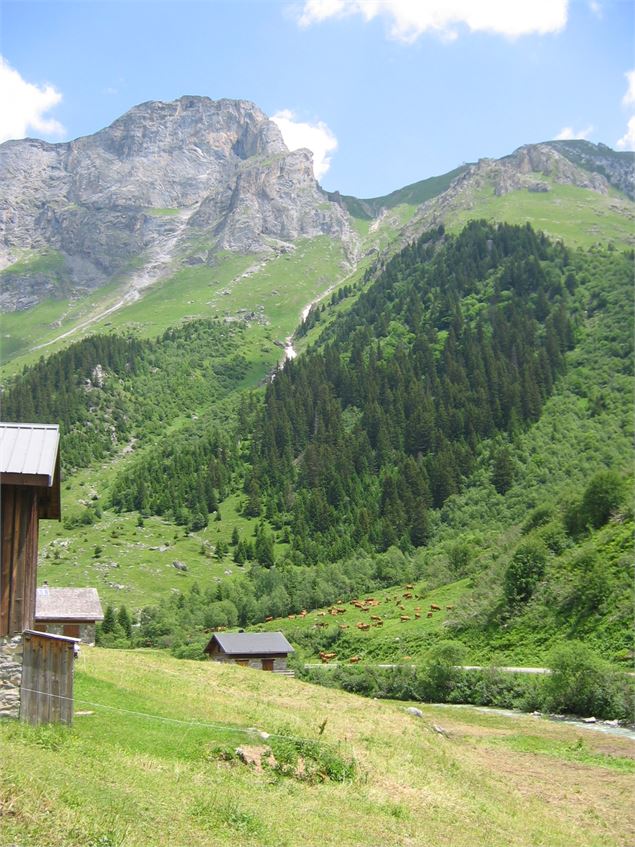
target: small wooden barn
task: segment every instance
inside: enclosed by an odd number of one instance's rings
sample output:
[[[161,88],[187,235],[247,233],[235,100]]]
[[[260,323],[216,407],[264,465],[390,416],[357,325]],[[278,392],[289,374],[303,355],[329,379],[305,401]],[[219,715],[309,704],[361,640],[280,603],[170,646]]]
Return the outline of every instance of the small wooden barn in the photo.
[[[46,583],[36,591],[35,630],[79,639],[83,643],[91,645],[95,644],[96,622],[102,621],[104,616],[97,590],[93,588],[52,588]]]
[[[35,617],[39,519],[59,519],[61,515],[60,482],[59,431],[57,426],[37,424],[0,423],[0,510],[1,532],[0,559],[0,716],[20,717],[33,723],[55,720],[70,723],[72,719],[73,657],[77,639],[34,632]]]
[[[210,659],[219,662],[226,662],[277,673],[289,673],[287,666],[288,655],[294,651],[282,632],[271,632],[251,633],[240,632],[236,633],[214,633],[205,649]]]

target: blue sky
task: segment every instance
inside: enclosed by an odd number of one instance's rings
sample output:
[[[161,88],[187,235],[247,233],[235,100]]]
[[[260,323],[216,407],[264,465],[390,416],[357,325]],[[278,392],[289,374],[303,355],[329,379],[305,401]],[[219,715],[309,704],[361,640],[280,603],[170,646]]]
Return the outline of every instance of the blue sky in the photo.
[[[136,103],[154,99],[172,100],[186,93],[253,100],[269,115],[277,115],[287,137],[315,147],[320,181],[325,188],[364,197],[380,195],[417,180],[450,170],[462,162],[505,155],[522,144],[568,135],[632,150],[635,145],[635,4],[629,0],[350,0],[232,0],[127,0],[58,2],[54,0],[1,0],[1,17],[0,138],[32,136],[61,141],[98,131]]]

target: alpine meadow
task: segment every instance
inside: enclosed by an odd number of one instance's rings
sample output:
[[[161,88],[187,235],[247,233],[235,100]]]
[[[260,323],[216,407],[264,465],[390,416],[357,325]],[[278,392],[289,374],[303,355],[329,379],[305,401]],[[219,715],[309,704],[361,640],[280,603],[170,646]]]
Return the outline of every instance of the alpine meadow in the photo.
[[[323,188],[325,173],[348,146],[322,122],[249,100],[171,94],[134,105],[102,129],[64,141],[28,137],[28,125],[49,139],[62,131],[39,115],[0,142],[0,334],[2,561],[0,568],[0,847],[187,847],[220,845],[394,847],[623,847],[633,841],[634,714],[633,291],[635,251],[635,159],[626,137],[609,147],[567,127],[552,141],[509,146],[503,156],[451,162],[457,140],[432,91],[389,129],[406,143],[417,110],[438,111],[436,149],[447,143],[445,174],[431,169],[424,154],[413,165],[422,178],[373,198]],[[282,33],[293,30],[306,46],[306,68],[329,31],[334,65],[377,79],[351,33],[364,30],[387,77],[426,61],[422,45],[440,57],[504,42],[505,56],[578,36],[583,11],[553,0],[553,21],[511,23],[512,11],[489,18],[485,1],[464,12],[437,4],[302,3],[286,12],[240,1],[233,13],[219,4],[187,4],[172,22],[174,46],[183,24],[216,15],[231,31],[240,8],[247,46],[258,25],[269,33],[272,66],[282,68]],[[59,109],[54,89],[27,84],[3,57],[0,69],[24,103]],[[219,75],[230,93],[247,87],[238,49],[230,36],[208,67],[234,62],[235,83]],[[157,50],[174,4],[130,4],[131,33],[155,6]],[[483,121],[500,122],[498,149],[508,138],[485,62]],[[129,57],[122,62],[112,102],[137,78]],[[149,92],[172,92],[146,46],[139,46],[157,77]],[[617,14],[608,3],[583,13],[607,27]],[[9,0],[8,32],[16,32],[22,13]],[[191,32],[191,60],[201,79],[198,36]],[[351,57],[336,53],[340,31],[348,33]],[[460,91],[439,57],[448,93]],[[400,164],[387,146],[385,173]],[[475,124],[472,156],[484,143]],[[330,75],[334,103],[345,103]],[[77,4],[77,33],[87,24]],[[309,110],[312,86],[302,77]]]

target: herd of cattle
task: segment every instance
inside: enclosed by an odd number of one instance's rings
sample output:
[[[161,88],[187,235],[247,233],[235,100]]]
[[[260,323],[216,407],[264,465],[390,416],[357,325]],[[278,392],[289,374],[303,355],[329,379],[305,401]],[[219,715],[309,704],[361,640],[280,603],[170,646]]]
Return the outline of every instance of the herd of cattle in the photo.
[[[424,599],[419,595],[414,594],[412,583],[404,586],[403,593],[387,596],[382,600],[372,597],[351,600],[349,605],[356,610],[369,613],[369,621],[358,620],[354,625],[359,631],[367,631],[374,627],[382,627],[386,618],[379,614],[370,614],[375,609],[383,604],[393,603],[403,614],[399,614],[399,619],[403,623],[412,619],[420,619],[423,613],[421,605],[414,608],[414,615],[405,614],[406,609],[403,600],[419,600]],[[346,614],[350,609],[340,599],[336,604],[325,610],[317,612],[317,618],[336,617]],[[337,658],[337,653],[333,652],[321,651],[319,655],[321,661],[324,665]],[[431,603],[425,613],[427,618],[431,618],[443,609],[440,605]],[[309,613],[304,608],[300,613],[288,615],[289,620],[304,619]],[[327,627],[328,622],[324,620],[313,623],[315,628]],[[360,662],[360,656],[353,656],[348,660],[351,665]],[[352,624],[340,623],[338,627],[342,630],[348,630]],[[446,605],[446,610],[454,610],[454,605]],[[386,617],[394,617],[392,614]]]

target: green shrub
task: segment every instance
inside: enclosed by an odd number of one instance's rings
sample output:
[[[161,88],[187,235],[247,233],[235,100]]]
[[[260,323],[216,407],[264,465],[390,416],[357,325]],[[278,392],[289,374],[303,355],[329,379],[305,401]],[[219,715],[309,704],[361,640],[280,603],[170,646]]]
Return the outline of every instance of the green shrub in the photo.
[[[354,780],[357,775],[357,765],[354,759],[343,756],[338,747],[317,740],[293,738],[280,735],[271,738],[269,742],[275,763],[270,766],[275,774],[313,783],[329,781],[338,782],[346,782]],[[268,760],[263,758],[263,765]]]
[[[533,529],[546,524],[552,519],[553,513],[553,506],[550,504],[545,504],[537,507],[530,512],[522,525],[521,531],[525,536]]]
[[[510,562],[504,576],[504,594],[510,608],[516,607],[526,602],[531,596],[537,583],[543,575],[547,559],[547,551],[545,545],[539,539],[529,539],[519,545]]]
[[[569,534],[575,537],[583,532],[589,527],[597,529],[607,523],[612,513],[618,510],[625,500],[627,490],[626,481],[620,474],[613,470],[603,470],[597,472],[590,480],[581,498],[571,503],[565,513],[565,526]]]
[[[549,662],[551,673],[544,681],[544,706],[547,710],[603,718],[617,718],[632,719],[632,683],[620,672],[613,671],[592,649],[580,641],[572,641],[556,647],[550,655]]]

